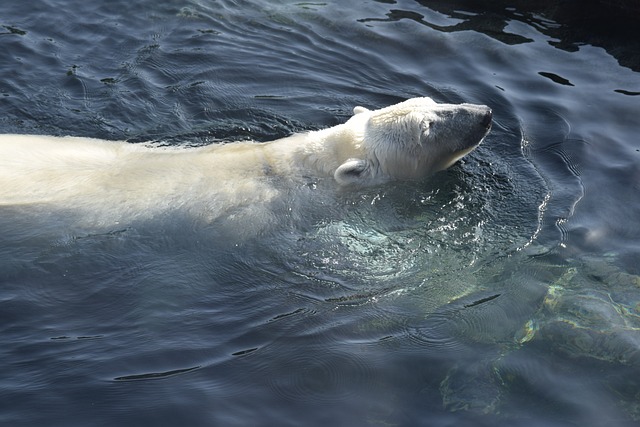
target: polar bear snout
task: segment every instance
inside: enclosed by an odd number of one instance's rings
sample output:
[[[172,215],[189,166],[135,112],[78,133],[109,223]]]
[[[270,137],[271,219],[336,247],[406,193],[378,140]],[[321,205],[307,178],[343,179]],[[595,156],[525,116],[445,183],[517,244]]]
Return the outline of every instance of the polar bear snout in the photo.
[[[458,119],[458,123],[461,128],[467,127],[472,132],[479,132],[484,133],[483,136],[491,129],[493,117],[492,109],[486,105],[464,104],[451,106],[457,113]]]
[[[461,116],[462,123],[467,123],[468,131],[457,129],[456,131],[463,143],[459,148],[464,149],[477,146],[491,130],[493,117],[492,109],[490,107],[483,105],[466,105],[467,108],[466,113]],[[464,130],[464,125],[461,126]]]
[[[427,140],[432,144],[445,152],[455,152],[468,149],[477,146],[483,139],[491,129],[493,115],[490,107],[484,105],[466,104],[455,105],[453,104],[441,104],[435,113],[435,118],[431,119],[429,132]]]
[[[423,170],[426,175],[446,169],[471,152],[482,142],[491,129],[493,116],[491,108],[485,105],[465,104],[437,104],[433,109],[428,131],[423,134],[421,157],[425,166]]]
[[[481,124],[488,130],[490,130],[492,123],[492,112],[491,108],[487,107],[486,106],[487,109],[484,114],[484,116]]]

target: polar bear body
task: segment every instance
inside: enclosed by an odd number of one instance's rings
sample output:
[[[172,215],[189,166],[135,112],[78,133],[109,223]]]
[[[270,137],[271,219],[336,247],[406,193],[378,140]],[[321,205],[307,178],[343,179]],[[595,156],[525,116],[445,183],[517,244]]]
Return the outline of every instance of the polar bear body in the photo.
[[[22,135],[0,135],[0,206],[42,207],[67,210],[101,223],[118,222],[127,218],[151,217],[159,212],[183,208],[199,210],[202,217],[211,220],[243,206],[261,216],[260,206],[278,197],[285,187],[308,176],[333,177],[339,186],[370,185],[396,179],[420,179],[449,166],[476,147],[490,130],[491,111],[487,106],[438,104],[429,98],[416,98],[374,111],[356,106],[353,116],[346,123],[327,129],[300,134],[267,143],[239,142],[195,148],[171,148],[83,138]]]

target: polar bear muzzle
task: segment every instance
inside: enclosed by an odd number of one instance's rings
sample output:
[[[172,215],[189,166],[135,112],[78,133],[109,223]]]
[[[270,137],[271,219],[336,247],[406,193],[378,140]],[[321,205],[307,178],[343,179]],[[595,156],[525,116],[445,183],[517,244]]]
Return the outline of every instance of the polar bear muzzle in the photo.
[[[431,173],[446,169],[471,152],[482,142],[491,129],[492,121],[492,109],[483,105],[462,104],[458,105],[443,105],[435,112],[436,118],[431,121],[428,131],[421,142],[425,147],[425,155],[432,160]]]

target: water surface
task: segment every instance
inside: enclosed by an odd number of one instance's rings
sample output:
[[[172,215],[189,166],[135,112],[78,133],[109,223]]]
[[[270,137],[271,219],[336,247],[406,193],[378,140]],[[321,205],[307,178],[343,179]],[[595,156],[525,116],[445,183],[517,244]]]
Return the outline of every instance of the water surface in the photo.
[[[633,22],[592,8],[575,4],[573,10],[498,6],[481,9],[466,2],[390,1],[346,2],[236,1],[48,1],[0,5],[0,131],[198,145],[241,140],[264,141],[345,122],[356,104],[376,109],[414,96],[430,96],[439,102],[489,104],[494,110],[494,129],[481,147],[458,164],[424,183],[395,184],[356,191],[335,191],[330,182],[309,179],[308,186],[274,206],[282,223],[252,238],[237,241],[225,221],[199,227],[176,211],[150,221],[133,221],[104,232],[65,227],[53,219],[45,223],[5,206],[0,215],[0,361],[0,421],[13,425],[246,425],[551,426],[635,425],[640,419],[640,271],[640,176],[638,38]],[[569,19],[580,12],[590,20]]]

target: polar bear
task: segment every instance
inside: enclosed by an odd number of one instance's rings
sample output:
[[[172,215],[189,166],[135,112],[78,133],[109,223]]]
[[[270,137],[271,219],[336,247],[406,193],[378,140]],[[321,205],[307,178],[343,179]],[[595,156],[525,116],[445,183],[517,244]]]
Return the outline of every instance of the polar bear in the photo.
[[[298,134],[267,143],[243,142],[219,144],[195,148],[172,148],[84,138],[22,135],[0,135],[0,207],[69,211],[102,224],[117,223],[128,218],[152,217],[162,210],[190,209],[208,220],[246,208],[255,216],[265,215],[259,207],[279,196],[284,188],[311,176],[332,178],[339,187],[354,188],[396,180],[419,180],[448,167],[478,146],[490,130],[493,113],[488,106],[467,104],[439,104],[424,96],[376,110],[355,107],[353,116],[345,123],[327,129]]]

